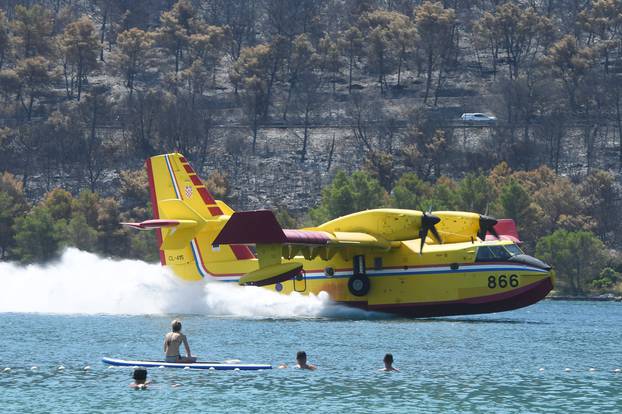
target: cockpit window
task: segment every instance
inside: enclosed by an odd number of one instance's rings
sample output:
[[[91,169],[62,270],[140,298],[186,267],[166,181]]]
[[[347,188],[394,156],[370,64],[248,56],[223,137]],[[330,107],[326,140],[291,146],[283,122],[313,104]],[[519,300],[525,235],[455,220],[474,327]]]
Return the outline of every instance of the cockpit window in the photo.
[[[524,253],[517,244],[511,244],[510,245],[506,245],[504,246],[505,248],[512,256],[524,254]]]
[[[506,260],[512,256],[503,246],[480,246],[478,249],[476,259],[477,262],[496,261],[502,261]]]

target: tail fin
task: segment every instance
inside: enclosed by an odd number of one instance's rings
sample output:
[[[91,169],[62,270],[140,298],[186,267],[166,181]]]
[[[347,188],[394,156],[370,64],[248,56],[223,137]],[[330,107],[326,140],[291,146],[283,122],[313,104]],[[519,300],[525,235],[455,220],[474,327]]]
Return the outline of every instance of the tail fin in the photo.
[[[209,263],[236,261],[255,258],[252,252],[245,246],[236,245],[228,246],[212,246],[212,242],[233,212],[224,202],[214,199],[187,160],[180,154],[174,153],[151,157],[146,163],[154,218],[158,222],[167,222],[167,225],[153,225],[148,227],[156,227],[161,264],[172,266],[174,271],[183,278],[195,280],[208,276],[217,276],[214,271],[209,271]]]

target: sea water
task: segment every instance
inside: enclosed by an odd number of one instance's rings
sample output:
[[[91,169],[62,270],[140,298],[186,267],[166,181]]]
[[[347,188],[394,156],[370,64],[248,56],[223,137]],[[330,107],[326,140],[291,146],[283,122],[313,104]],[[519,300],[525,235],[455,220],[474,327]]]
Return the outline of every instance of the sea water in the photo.
[[[326,296],[283,296],[262,288],[245,288],[224,284],[188,284],[179,282],[158,265],[108,259],[71,249],[57,262],[44,267],[0,263],[0,409],[4,412],[254,412],[341,413],[447,412],[588,413],[622,412],[622,303],[543,301],[525,309],[495,314],[414,320],[364,312],[333,305]],[[109,367],[101,363],[101,357],[161,359],[163,340],[173,318],[181,318],[192,350],[202,360],[240,359],[245,362],[295,365],[295,352],[303,349],[319,370],[310,372],[290,368],[259,371],[221,371],[148,369],[153,384],[147,391],[130,390],[131,367]],[[381,372],[382,358],[387,351],[393,353],[399,372]]]

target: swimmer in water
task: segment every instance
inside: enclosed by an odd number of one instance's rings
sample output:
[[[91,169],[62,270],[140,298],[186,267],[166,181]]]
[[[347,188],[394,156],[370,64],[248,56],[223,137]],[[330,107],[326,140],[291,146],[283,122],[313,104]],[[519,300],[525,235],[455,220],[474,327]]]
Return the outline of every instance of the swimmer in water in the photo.
[[[389,353],[387,353],[384,358],[383,360],[384,364],[384,368],[380,369],[380,371],[399,371],[399,369],[392,366],[393,362],[393,355]]]
[[[192,357],[186,336],[181,331],[182,325],[179,320],[173,320],[171,324],[172,328],[172,332],[167,333],[164,340],[165,361],[175,363],[194,363],[197,359],[196,357]],[[179,347],[183,342],[187,355],[185,358],[180,356]]]
[[[139,390],[144,390],[148,388],[148,384],[150,384],[150,381],[147,381],[147,369],[140,367],[136,367],[133,372],[133,376],[134,382],[129,385],[132,388]]]
[[[294,367],[300,369],[312,370],[316,370],[317,368],[315,365],[307,363],[307,356],[305,351],[298,351],[296,357],[297,363],[298,364]]]

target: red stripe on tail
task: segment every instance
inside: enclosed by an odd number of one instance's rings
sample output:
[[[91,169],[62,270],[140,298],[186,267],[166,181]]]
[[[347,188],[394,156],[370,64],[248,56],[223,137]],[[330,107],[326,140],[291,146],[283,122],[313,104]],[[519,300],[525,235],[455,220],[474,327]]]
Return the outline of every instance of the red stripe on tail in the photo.
[[[209,193],[205,188],[197,188],[198,193],[200,194],[204,202],[204,203],[209,205],[211,204],[215,204],[215,201]]]
[[[159,214],[157,202],[156,191],[153,174],[152,167],[151,159],[149,158],[146,162],[146,168],[148,176],[150,193],[153,215],[154,219],[159,219]],[[162,265],[166,265],[164,251],[159,248],[162,244],[162,235],[161,230],[159,227],[156,231],[156,240],[157,238],[160,260]]]
[[[223,214],[222,210],[218,207],[208,207],[208,209],[211,215],[216,216],[223,215]]]

